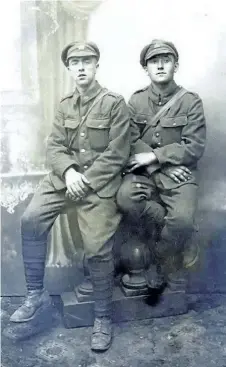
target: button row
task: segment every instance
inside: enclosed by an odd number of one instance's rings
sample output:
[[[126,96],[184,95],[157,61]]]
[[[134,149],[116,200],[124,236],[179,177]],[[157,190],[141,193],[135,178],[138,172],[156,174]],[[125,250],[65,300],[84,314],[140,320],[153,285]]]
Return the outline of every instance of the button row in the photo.
[[[141,122],[146,123],[147,123],[147,120],[144,120]],[[176,126],[176,122],[175,123],[174,121],[173,126]],[[102,127],[102,125],[99,125],[99,127]]]

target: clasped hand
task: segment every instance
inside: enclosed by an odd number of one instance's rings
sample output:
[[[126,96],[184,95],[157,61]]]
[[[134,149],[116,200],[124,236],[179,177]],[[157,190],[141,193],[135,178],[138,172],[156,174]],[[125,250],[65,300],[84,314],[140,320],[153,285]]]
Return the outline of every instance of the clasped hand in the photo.
[[[162,172],[169,177],[174,181],[177,183],[185,182],[191,179],[192,173],[187,167],[183,166],[179,166],[175,167],[176,166],[172,166],[170,167],[164,168],[163,167]]]
[[[90,189],[89,185],[90,183],[84,175],[78,172],[73,168],[70,168],[66,171],[65,176],[65,181],[67,189],[66,195],[67,195],[71,200],[76,201],[83,199],[87,194]]]
[[[144,166],[148,166],[152,164],[157,163],[157,158],[153,152],[147,152],[149,153],[144,152],[146,153],[139,153],[132,156],[130,158],[127,165],[126,170],[125,172],[128,173],[132,172],[138,168]]]
[[[125,171],[126,173],[130,173],[134,171],[138,168],[143,166],[147,166],[155,164],[158,162],[157,158],[153,152],[150,152],[146,153],[139,153],[132,156],[131,156],[129,160]],[[175,182],[178,183],[185,182],[191,179],[192,175],[192,172],[186,167],[182,165],[180,166],[175,166],[165,167],[161,169],[161,173],[162,172],[169,177]]]

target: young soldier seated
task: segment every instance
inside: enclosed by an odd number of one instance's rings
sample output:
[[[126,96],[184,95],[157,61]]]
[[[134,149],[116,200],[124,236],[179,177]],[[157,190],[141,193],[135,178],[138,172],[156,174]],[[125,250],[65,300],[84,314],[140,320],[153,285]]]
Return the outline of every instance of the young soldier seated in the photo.
[[[198,183],[196,178],[197,164],[204,152],[206,137],[206,127],[202,101],[197,94],[183,89],[175,83],[174,76],[179,66],[178,61],[179,57],[178,52],[173,43],[162,40],[153,40],[150,44],[144,47],[140,56],[140,62],[144,70],[151,80],[151,85],[137,91],[131,96],[129,104],[132,140],[132,152],[123,182],[117,196],[117,202],[122,211],[130,216],[132,222],[146,219],[146,226],[152,228],[154,221],[159,229],[159,238],[152,246],[154,269],[152,264],[146,272],[146,280],[150,288],[160,287],[163,282],[168,282],[175,277],[179,276],[179,270],[183,269],[183,250],[194,229],[194,217],[197,204],[197,195]]]
[[[52,170],[44,179],[25,212],[22,218],[21,225],[23,258],[28,292],[25,302],[11,317],[12,322],[26,322],[33,319],[50,301],[49,294],[43,289],[43,283],[47,243],[47,236],[57,216],[68,206],[72,206],[77,213],[78,220],[93,286],[93,295],[95,303],[95,318],[91,344],[92,350],[105,350],[109,348],[112,338],[112,296],[114,269],[114,265],[112,253],[113,237],[121,219],[121,215],[117,207],[115,197],[121,182],[121,174],[128,160],[130,151],[130,131],[128,110],[123,97],[107,90],[99,85],[95,78],[100,54],[98,47],[92,42],[82,44],[75,42],[65,47],[62,53],[62,60],[75,82],[75,90],[61,101],[57,112],[52,131],[48,141],[47,154],[48,163]]]

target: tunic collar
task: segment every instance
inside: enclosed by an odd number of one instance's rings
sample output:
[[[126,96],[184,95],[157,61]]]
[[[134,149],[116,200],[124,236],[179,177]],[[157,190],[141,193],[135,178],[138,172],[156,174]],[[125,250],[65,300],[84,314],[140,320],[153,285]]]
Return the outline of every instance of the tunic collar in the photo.
[[[152,84],[151,83],[148,89],[148,91],[149,97],[153,103],[159,105],[163,105],[169,101],[171,97],[179,88],[179,87],[175,82],[173,79],[168,85],[164,92],[159,89],[158,88],[156,85]]]
[[[86,104],[87,103],[91,100],[95,98],[100,92],[103,89],[97,81],[95,81],[95,83],[90,86],[85,93],[86,94],[80,95],[80,94],[77,88],[75,89],[73,97],[74,101],[74,104],[76,104],[78,100],[79,96],[81,99],[82,104]]]

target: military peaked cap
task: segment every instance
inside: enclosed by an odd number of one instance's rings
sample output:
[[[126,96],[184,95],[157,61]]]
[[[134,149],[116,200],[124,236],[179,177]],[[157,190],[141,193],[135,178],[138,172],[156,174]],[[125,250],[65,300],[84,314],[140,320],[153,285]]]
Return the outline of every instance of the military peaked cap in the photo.
[[[96,44],[92,42],[83,42],[85,43],[79,42],[73,42],[64,47],[64,48],[61,54],[61,58],[65,66],[68,66],[68,62],[69,58],[73,57],[77,57],[94,56],[99,60],[100,56],[100,52]]]
[[[151,43],[145,46],[142,50],[140,54],[140,63],[143,67],[146,66],[148,60],[153,57],[157,55],[164,54],[170,54],[174,55],[175,58],[178,62],[179,55],[177,50],[174,44],[171,42],[160,39],[154,39]]]

